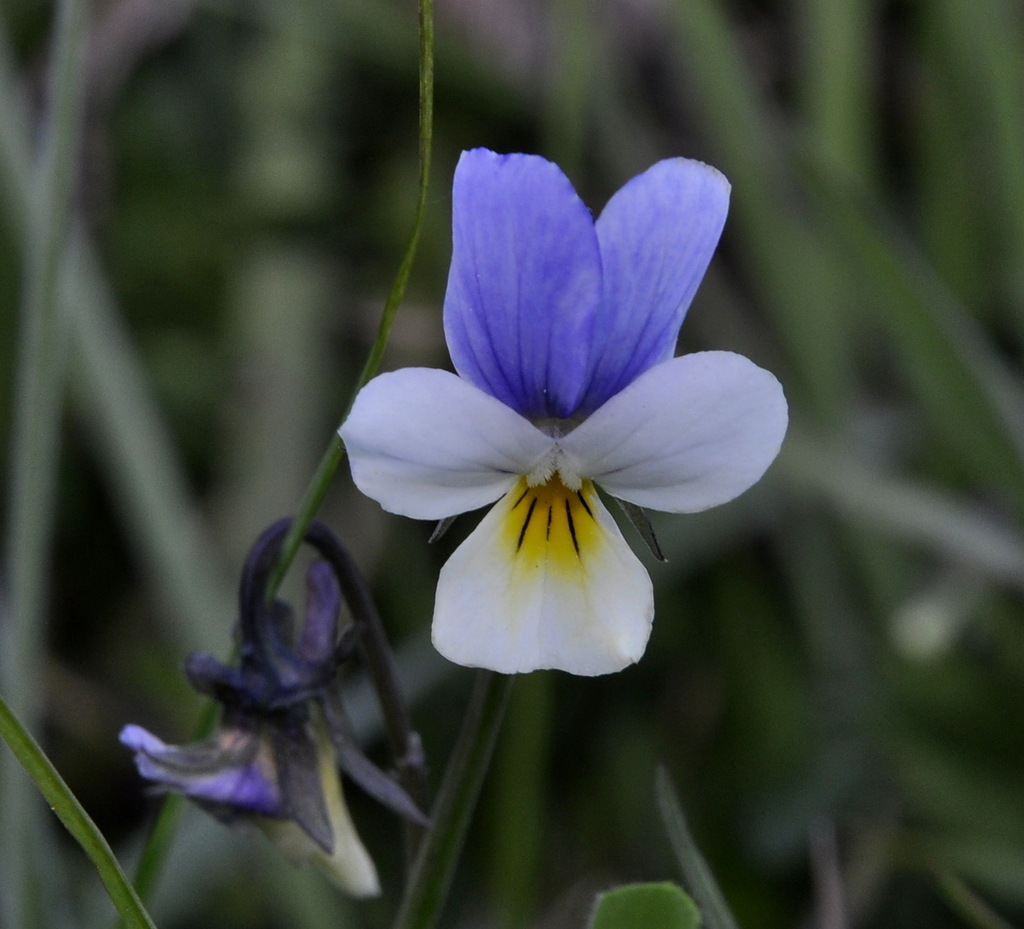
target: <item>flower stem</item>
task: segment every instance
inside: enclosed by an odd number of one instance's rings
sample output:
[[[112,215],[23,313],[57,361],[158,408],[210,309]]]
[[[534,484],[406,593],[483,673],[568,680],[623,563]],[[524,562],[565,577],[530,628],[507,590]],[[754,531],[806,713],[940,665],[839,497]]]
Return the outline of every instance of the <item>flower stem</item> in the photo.
[[[431,158],[433,111],[433,0],[419,0],[419,188],[413,227],[408,244],[383,312],[376,338],[357,384],[356,392],[373,377],[380,365],[397,310],[403,298],[418,244],[426,208]]]
[[[433,121],[434,47],[433,0],[419,0],[419,130],[418,139],[419,161],[418,193],[412,228],[404,253],[383,309],[375,340],[342,417],[342,422],[347,415],[359,390],[374,376],[380,366],[398,309],[404,297],[420,238],[427,204],[431,160]],[[271,574],[267,589],[268,598],[274,596],[300,547],[307,527],[317,513],[333,477],[344,456],[344,448],[339,435],[335,432],[300,503],[295,519],[282,547],[281,554]]]
[[[268,599],[272,599],[278,590],[302,543],[306,530],[316,515],[322,503],[334,474],[344,457],[345,451],[339,434],[335,432],[304,494],[291,527],[283,542],[280,554],[270,574],[266,591]]]
[[[138,896],[124,874],[107,842],[42,750],[1,697],[0,699],[0,734],[10,747],[15,756],[31,777],[48,803],[91,860],[128,929],[155,929]]]
[[[432,816],[432,824],[422,844],[393,929],[433,929],[444,905],[469,823],[495,746],[514,677],[481,670],[477,675],[461,733],[449,763]]]
[[[181,816],[185,807],[185,799],[182,795],[168,793],[162,801],[133,874],[133,886],[141,901],[151,901],[162,867],[168,853]],[[119,929],[127,929],[127,921],[122,917],[118,924]]]

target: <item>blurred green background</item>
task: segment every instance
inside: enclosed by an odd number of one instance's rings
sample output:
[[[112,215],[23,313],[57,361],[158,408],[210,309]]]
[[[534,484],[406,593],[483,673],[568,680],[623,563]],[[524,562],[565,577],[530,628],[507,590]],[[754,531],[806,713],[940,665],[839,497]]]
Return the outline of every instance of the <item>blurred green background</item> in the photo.
[[[435,146],[430,203],[420,251],[384,366],[448,364],[439,320],[450,247],[450,179],[462,148],[537,152],[561,163],[595,213],[622,183],[660,158],[686,154],[719,166],[734,184],[726,236],[683,329],[679,350],[737,349],[780,377],[791,403],[792,431],[770,475],[740,500],[700,516],[652,517],[669,564],[651,564],[658,609],[650,648],[638,667],[594,681],[543,672],[520,679],[444,925],[502,929],[582,927],[595,892],[627,879],[678,879],[652,794],[655,764],[666,763],[698,839],[743,927],[996,928],[1024,920],[1024,400],[1024,10],[1012,0],[512,0],[438,0]],[[416,193],[416,7],[404,0],[108,0],[90,5],[74,188],[76,220],[96,253],[71,269],[65,322],[67,376],[40,663],[7,669],[5,685],[42,703],[35,730],[66,779],[129,863],[155,810],[115,734],[129,720],[187,742],[204,707],[178,670],[188,650],[230,654],[235,577],[250,541],[271,520],[293,511],[350,396],[410,230]],[[356,907],[314,874],[292,871],[263,843],[187,814],[152,909],[161,928],[387,926],[400,879],[396,821],[349,790],[357,823],[380,865],[390,899]],[[436,783],[456,733],[472,673],[438,659],[426,640],[436,571],[476,518],[464,516],[439,545],[425,545],[432,527],[389,516],[356,494],[343,467],[322,512],[369,573],[396,647]],[[44,111],[54,10],[41,0],[3,0],[0,26],[0,434],[10,436],[29,199],[24,154]],[[109,926],[111,913],[94,874],[38,801],[20,859],[37,885],[37,925]],[[377,719],[355,680],[352,711],[376,753]]]

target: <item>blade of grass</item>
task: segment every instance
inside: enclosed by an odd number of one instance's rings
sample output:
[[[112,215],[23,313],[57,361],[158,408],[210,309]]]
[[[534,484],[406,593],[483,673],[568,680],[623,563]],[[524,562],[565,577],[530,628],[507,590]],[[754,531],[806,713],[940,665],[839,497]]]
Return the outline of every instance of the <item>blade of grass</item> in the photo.
[[[550,14],[545,23],[552,34],[550,42],[554,55],[551,66],[554,74],[546,84],[546,92],[540,117],[546,154],[571,177],[579,176],[587,121],[590,114],[588,104],[592,103],[591,86],[596,69],[594,65],[596,40],[593,17],[588,16],[588,0],[558,0],[550,6]]]
[[[59,6],[51,88],[51,111],[29,194],[23,296],[16,381],[16,401],[11,448],[11,478],[8,493],[9,524],[5,542],[6,572],[10,586],[11,634],[1,657],[2,680],[14,706],[34,718],[32,689],[38,677],[37,663],[44,609],[46,564],[59,448],[58,431],[64,368],[61,280],[71,217],[71,198],[78,141],[80,46],[84,25],[84,3],[68,0]]]
[[[65,0],[57,5],[45,127],[34,166],[26,171],[26,240],[12,430],[7,532],[4,539],[4,572],[9,589],[9,619],[0,643],[0,686],[15,711],[34,729],[40,712],[48,569],[59,453],[59,427],[65,371],[65,330],[61,286],[70,227],[81,118],[79,93],[86,14],[85,0]],[[28,801],[27,785],[6,754],[0,764],[0,834],[4,835],[0,859],[5,904],[14,925],[26,925],[31,882],[26,847],[41,826],[37,806]],[[14,140],[5,143],[5,155],[13,160],[21,158]]]
[[[129,929],[156,929],[153,924],[103,836],[51,763],[5,702],[0,698],[0,734],[11,749],[14,756],[29,774],[52,809],[89,857],[104,884],[111,899]]]
[[[899,363],[930,420],[933,431],[941,438],[952,456],[962,460],[982,486],[994,483],[1024,513],[1024,402],[1019,385],[968,310],[962,307],[911,243],[866,192],[843,183],[816,162],[809,162],[805,177],[825,230],[857,264],[858,277],[867,289],[862,302],[872,310],[874,320],[890,338]]]
[[[221,624],[233,614],[233,593],[214,568],[213,547],[187,489],[173,446],[153,405],[143,369],[118,318],[109,290],[84,240],[76,236],[62,285],[64,302],[75,310],[69,314],[73,386],[72,399],[81,406],[96,443],[97,452],[110,477],[114,497],[166,602],[183,650],[200,647],[213,652],[222,646]],[[30,221],[28,119],[17,105],[8,44],[0,35],[0,73],[3,102],[0,109],[0,189],[4,192],[17,241],[25,239]],[[145,861],[141,875],[145,890],[152,886],[156,867]],[[5,887],[19,879],[17,867],[2,868]],[[24,805],[4,802],[4,810],[11,816]],[[16,859],[17,844],[9,840],[3,844]],[[166,827],[156,834],[162,846],[168,841]],[[168,812],[168,821],[173,820],[173,803]]]
[[[103,281],[84,249],[80,249],[74,285],[76,307],[71,320],[73,402],[89,429],[97,456],[107,473],[116,506],[168,608],[166,614],[182,651],[197,649],[216,653],[225,647],[225,631],[235,612],[234,593],[219,565],[216,549],[190,492],[172,442],[154,405],[147,379]]]
[[[940,491],[927,488],[916,482],[884,473],[812,441],[792,428],[776,466],[803,495],[809,492],[821,497],[847,515],[875,530],[925,547],[937,555],[974,568],[990,577],[1015,589],[1024,589],[1024,539],[979,509],[971,507]]]
[[[688,828],[685,817],[667,771],[664,767],[659,766],[656,772],[655,789],[659,811],[686,885],[698,906],[707,929],[739,929],[711,871],[699,850]]]
[[[13,224],[11,231],[15,240],[23,240],[27,234],[29,189],[31,170],[31,154],[28,144],[28,134],[21,129],[28,126],[28,118],[19,89],[18,79],[9,41],[4,28],[4,20],[0,18],[0,115],[0,165],[0,196],[6,206],[5,219]]]
[[[799,4],[801,45],[803,64],[800,87],[804,109],[807,115],[807,134],[814,138],[828,163],[843,174],[867,182],[871,177],[875,136],[871,102],[876,56],[871,39],[871,29],[877,13],[875,4],[866,0],[806,0]]]
[[[769,101],[765,79],[752,69],[750,62],[754,58],[741,44],[741,33],[728,19],[724,5],[713,0],[689,0],[675,5],[674,27],[685,78],[684,94],[694,100],[715,152],[716,163],[733,183],[733,201],[725,237],[737,237],[742,244],[744,258],[751,262],[751,279],[761,291],[765,310],[775,316],[776,328],[794,370],[783,375],[790,400],[826,424],[842,415],[851,393],[852,359],[848,351],[850,318],[845,312],[842,265],[805,220],[785,143],[783,116]]]
[[[176,452],[153,402],[142,365],[117,314],[114,298],[88,245],[72,230],[75,246],[63,284],[67,304],[75,310],[69,313],[72,390],[71,400],[80,406],[96,442],[97,452],[111,482],[113,499],[121,506],[123,517],[170,609],[169,614],[184,648],[203,648],[216,652],[223,640],[209,618],[233,615],[234,592],[215,568],[214,547],[188,491]],[[26,240],[30,214],[29,125],[27,115],[18,107],[8,45],[0,35],[0,97],[0,190],[4,191],[16,241]]]
[[[953,71],[955,86],[963,90],[958,115],[966,138],[985,140],[973,153],[992,167],[991,171],[975,168],[971,173],[984,187],[987,215],[997,228],[995,237],[1005,279],[1002,283],[1015,311],[1018,333],[1024,332],[1024,267],[1019,256],[1024,255],[1024,221],[1020,206],[1024,201],[1024,99],[1020,94],[1024,81],[1024,30],[1018,5],[1010,0],[981,0],[967,5],[953,0],[941,0],[932,6],[930,20],[943,36],[944,65]]]
[[[959,914],[966,924],[974,929],[1014,929],[1011,925],[998,914],[954,873],[946,869],[938,869],[935,874],[936,881],[942,894],[952,909]]]
[[[964,130],[964,109],[951,102],[963,93],[963,79],[942,53],[939,17],[931,16],[921,25],[921,61],[914,78],[915,106],[909,116],[908,145],[914,146],[910,158],[915,167],[908,178],[915,215],[915,232],[927,259],[962,303],[991,314],[996,293],[992,282],[998,263],[992,246],[994,211],[990,209],[984,178],[989,172],[978,170],[976,159],[976,132]]]

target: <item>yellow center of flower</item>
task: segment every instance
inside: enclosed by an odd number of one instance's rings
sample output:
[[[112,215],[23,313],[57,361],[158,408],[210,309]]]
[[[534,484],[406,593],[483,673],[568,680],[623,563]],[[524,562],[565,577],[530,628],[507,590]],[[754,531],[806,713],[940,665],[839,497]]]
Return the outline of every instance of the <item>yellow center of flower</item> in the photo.
[[[593,551],[593,544],[600,536],[600,528],[595,515],[596,493],[592,482],[584,480],[577,491],[567,487],[557,472],[544,483],[530,486],[526,477],[522,477],[506,498],[508,507],[504,522],[505,541],[514,556],[514,562],[526,568],[538,568],[544,565],[565,571],[578,571],[581,567],[585,550]]]

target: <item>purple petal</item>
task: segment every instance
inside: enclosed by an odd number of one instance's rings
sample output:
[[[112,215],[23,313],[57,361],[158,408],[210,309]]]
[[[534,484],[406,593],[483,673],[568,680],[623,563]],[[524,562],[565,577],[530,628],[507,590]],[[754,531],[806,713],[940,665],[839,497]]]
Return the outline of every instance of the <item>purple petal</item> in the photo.
[[[256,762],[239,768],[225,770],[213,775],[188,782],[181,790],[191,799],[225,806],[238,813],[251,813],[270,816],[280,816],[284,813],[281,798],[277,784],[269,779]]]
[[[589,387],[581,405],[582,412],[591,412],[649,368],[673,356],[680,326],[718,243],[728,210],[730,184],[720,172],[698,161],[678,158],[659,162],[623,186],[609,202],[596,223],[603,270],[603,300],[596,329]]]
[[[254,813],[276,817],[282,814],[282,800],[273,772],[273,763],[266,748],[259,745],[255,734],[232,730],[223,730],[213,739],[192,746],[176,746],[167,744],[140,727],[129,724],[120,733],[120,742],[136,752],[135,763],[140,775],[160,787],[179,792],[194,800],[217,805],[232,813]]]
[[[156,753],[167,748],[166,744],[143,728],[134,724],[130,724],[123,727],[119,735],[119,740],[122,744],[136,752]]]
[[[307,595],[305,622],[297,649],[298,654],[306,661],[321,664],[330,660],[334,652],[337,639],[340,594],[333,570],[326,561],[314,561],[308,569],[306,577]]]
[[[526,417],[569,416],[574,412],[588,386],[591,345],[601,289],[600,255],[591,215],[559,168],[536,155],[499,155],[483,149],[464,152],[456,169],[453,190],[453,254],[444,309],[445,333],[455,367],[462,376]]]

